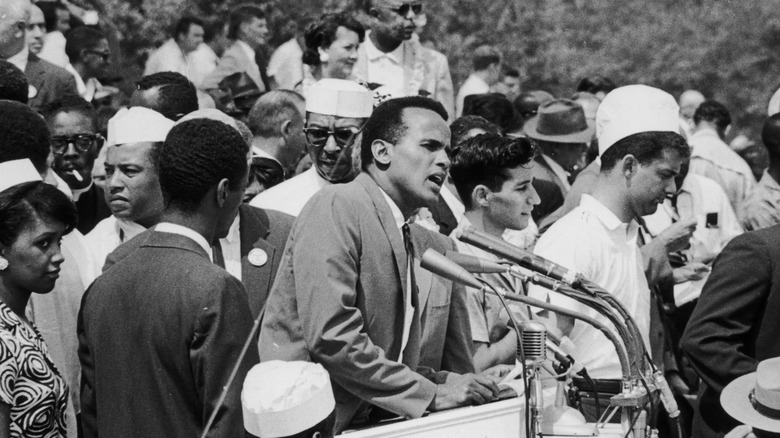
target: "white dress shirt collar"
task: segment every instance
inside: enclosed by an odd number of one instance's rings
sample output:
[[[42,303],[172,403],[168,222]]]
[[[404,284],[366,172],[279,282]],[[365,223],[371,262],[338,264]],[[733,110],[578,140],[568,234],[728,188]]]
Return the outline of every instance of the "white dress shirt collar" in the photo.
[[[155,231],[176,234],[187,237],[195,241],[205,252],[212,261],[212,252],[211,247],[207,241],[202,235],[187,227],[169,222],[163,222],[155,225]]]
[[[255,61],[255,50],[250,47],[246,42],[240,40],[236,40],[236,44],[241,48],[250,60]]]
[[[599,220],[608,231],[612,233],[619,233],[625,241],[635,240],[638,233],[638,223],[632,219],[629,223],[623,223],[615,214],[599,201],[590,195],[583,194],[581,199],[580,206],[582,207]]]
[[[365,45],[367,57],[369,61],[373,61],[383,57],[388,59],[399,65],[402,63],[404,55],[404,43],[400,44],[396,49],[390,52],[384,52],[378,49],[373,43],[370,37],[370,32],[366,32],[366,37],[363,44]]]

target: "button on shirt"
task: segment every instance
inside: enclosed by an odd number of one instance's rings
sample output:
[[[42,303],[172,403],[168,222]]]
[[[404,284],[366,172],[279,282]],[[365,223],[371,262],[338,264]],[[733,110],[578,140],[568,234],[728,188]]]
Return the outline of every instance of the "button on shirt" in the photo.
[[[394,51],[386,53],[379,50],[372,42],[367,33],[364,43],[368,60],[368,82],[372,83],[376,83],[388,86],[392,89],[401,91],[405,90],[403,61],[404,57],[404,44],[400,44]]]
[[[634,221],[622,223],[614,213],[596,199],[588,195],[583,195],[579,206],[555,223],[538,241],[534,253],[582,274],[615,296],[635,319],[641,333],[645,346],[649,346],[650,304],[650,292],[643,270],[642,257],[637,244],[638,224]],[[622,378],[619,360],[614,347],[600,331],[580,321],[576,321],[569,337],[576,346],[573,356],[585,366],[593,378],[608,379],[618,379]],[[537,286],[530,286],[529,295],[535,298],[544,299],[549,295],[551,303],[595,318],[612,328],[611,323],[594,310],[571,299]]]
[[[413,269],[412,263],[407,263],[406,276],[406,284],[404,320],[404,328],[402,338],[401,353],[398,362],[402,362],[403,358],[403,354],[409,339],[412,324],[414,315],[414,308],[412,304],[412,292],[411,269]],[[380,191],[390,207],[398,230],[403,240],[403,234],[401,230],[406,221],[400,209],[390,197],[380,187]],[[411,262],[411,258],[407,259]]]

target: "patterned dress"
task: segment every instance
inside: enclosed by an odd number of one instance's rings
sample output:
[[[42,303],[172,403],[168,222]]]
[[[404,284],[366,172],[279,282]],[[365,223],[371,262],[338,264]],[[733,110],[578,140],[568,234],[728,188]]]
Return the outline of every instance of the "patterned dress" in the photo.
[[[26,325],[0,300],[0,401],[11,405],[11,422],[10,427],[11,437],[62,437],[66,436],[65,416],[68,394],[68,389],[66,383],[49,357],[47,347],[37,329]]]

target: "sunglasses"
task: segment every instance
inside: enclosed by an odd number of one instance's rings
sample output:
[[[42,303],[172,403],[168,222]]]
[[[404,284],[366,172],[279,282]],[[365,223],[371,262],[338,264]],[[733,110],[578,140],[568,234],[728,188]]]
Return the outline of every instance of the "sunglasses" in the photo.
[[[315,147],[325,147],[329,137],[332,136],[339,147],[346,147],[351,145],[356,137],[362,130],[364,128],[337,128],[333,130],[313,127],[309,128],[308,127],[303,129],[309,144]]]
[[[422,11],[422,4],[418,3],[405,3],[395,8],[388,8],[395,12],[404,18],[408,16],[410,9],[416,15],[420,15]]]
[[[69,144],[73,144],[76,150],[77,150],[81,153],[89,152],[94,146],[98,145],[102,146],[103,138],[100,134],[74,134],[76,135],[64,136],[55,136],[51,137],[51,148],[53,153],[57,155],[61,155],[65,153]]]

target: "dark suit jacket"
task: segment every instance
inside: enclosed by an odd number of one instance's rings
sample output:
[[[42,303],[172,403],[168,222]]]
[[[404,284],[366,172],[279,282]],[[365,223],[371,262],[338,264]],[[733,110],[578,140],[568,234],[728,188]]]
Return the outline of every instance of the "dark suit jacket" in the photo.
[[[723,387],[738,377],[755,371],[759,361],[780,356],[780,277],[780,225],[739,235],[727,245],[715,261],[712,270],[683,336],[682,347],[707,387],[699,401],[701,418],[697,418],[694,424],[694,436],[707,437],[721,436],[737,424],[720,408],[719,397]]]
[[[256,318],[261,312],[274,281],[284,249],[294,218],[287,214],[272,210],[263,210],[243,203],[239,208],[240,226],[241,265],[242,282],[245,286],[252,317]],[[145,243],[153,231],[148,230],[121,245],[107,257],[103,270],[105,271],[110,267],[126,257]],[[261,266],[256,266],[249,262],[248,255],[252,249],[259,249],[265,252],[268,258],[267,262]]]
[[[532,213],[532,217],[537,224],[553,212],[563,205],[565,196],[567,191],[560,180],[555,174],[541,155],[537,155],[534,159],[533,173],[534,179],[532,185],[537,192],[540,198],[540,204],[534,207]]]
[[[90,231],[102,220],[110,216],[111,212],[105,200],[104,191],[94,183],[88,191],[81,194],[76,204],[78,212],[78,224],[77,228],[82,234],[86,235]]]
[[[243,286],[238,280],[211,262],[203,249],[192,239],[172,233],[152,232],[139,248],[96,279],[84,295],[78,319],[79,357],[82,366],[81,417],[85,437],[200,437],[253,325]],[[209,437],[236,437],[244,434],[240,396],[243,379],[250,367],[258,362],[257,349],[252,341]]]
[[[437,387],[432,381],[444,377],[418,365],[448,364],[451,356],[459,353],[471,360],[471,349],[448,351],[451,336],[464,339],[452,341],[452,345],[467,345],[470,341],[470,326],[462,322],[467,316],[452,316],[465,309],[464,288],[440,279],[426,278],[417,270],[420,304],[415,314],[424,323],[417,335],[411,335],[400,363],[404,319],[407,269],[404,242],[389,206],[376,183],[366,174],[361,174],[351,183],[329,186],[317,193],[304,208],[293,226],[277,278],[268,300],[260,335],[261,360],[307,360],[323,364],[330,374],[336,403],[336,433],[342,431],[356,415],[363,414],[371,404],[405,417],[420,417],[432,401]],[[415,249],[419,256],[425,245],[444,241],[413,225]],[[446,338],[447,347],[433,346]]]
[[[36,89],[36,96],[30,98],[28,103],[30,107],[39,112],[47,105],[66,94],[78,95],[75,79],[68,71],[49,62],[41,59],[34,54],[29,53],[25,74],[30,85]]]

